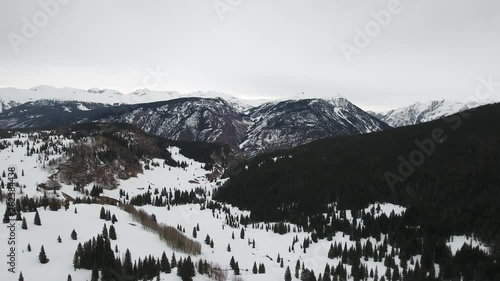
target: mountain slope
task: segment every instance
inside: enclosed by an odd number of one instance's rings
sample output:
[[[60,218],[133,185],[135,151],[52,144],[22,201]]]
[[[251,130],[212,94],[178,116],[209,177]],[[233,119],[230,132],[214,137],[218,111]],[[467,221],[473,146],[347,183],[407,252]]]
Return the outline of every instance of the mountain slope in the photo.
[[[253,123],[248,132],[246,140],[239,147],[252,156],[257,152],[263,152],[289,148],[322,138],[336,136],[360,134],[379,131],[390,128],[386,124],[374,118],[344,98],[339,98],[330,100],[316,99],[289,100],[273,103],[268,103],[247,111]]]
[[[456,102],[445,100],[440,101],[418,102],[406,107],[396,109],[383,113],[376,113],[373,115],[393,127],[399,127],[413,125],[431,121],[469,109],[485,104],[487,103],[476,103],[478,102],[468,103]]]
[[[490,105],[440,120],[414,126],[389,130],[377,133],[320,140],[292,149],[259,156],[240,165],[238,175],[233,175],[219,193],[217,199],[250,209],[254,218],[271,220],[298,219],[304,214],[323,213],[329,203],[336,202],[347,208],[361,208],[367,204],[379,201],[387,201],[406,206],[419,214],[408,218],[412,223],[427,229],[433,228],[441,234],[468,233],[475,231],[477,235],[487,240],[494,239],[496,234],[489,230],[500,228],[500,209],[497,203],[500,198],[500,179],[495,171],[500,170],[500,152],[497,148],[500,141],[500,105]]]
[[[11,128],[23,128],[44,127],[62,124],[66,124],[71,121],[67,119],[71,116],[77,116],[82,113],[98,109],[107,108],[111,106],[107,104],[89,102],[73,101],[45,100],[36,100],[16,105],[12,108],[6,110],[0,113],[0,128],[6,129]]]
[[[367,133],[386,129],[390,127],[363,111],[344,98],[328,100],[318,99],[292,100],[270,103],[244,110],[242,104],[234,100],[230,101],[220,98],[203,98],[191,97],[151,103],[112,106],[107,104],[94,104],[70,101],[39,100],[22,104],[0,113],[0,129],[48,127],[94,122],[132,124],[149,133],[174,140],[214,142],[228,144],[232,147],[242,149],[246,156],[252,157],[262,152],[288,148],[326,137]]]

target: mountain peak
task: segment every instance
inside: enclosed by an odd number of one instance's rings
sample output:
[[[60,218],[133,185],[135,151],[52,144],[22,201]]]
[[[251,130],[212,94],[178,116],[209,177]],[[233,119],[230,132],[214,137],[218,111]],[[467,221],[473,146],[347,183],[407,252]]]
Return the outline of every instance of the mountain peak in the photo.
[[[494,102],[489,100],[479,101],[468,101],[460,102],[443,99],[442,100],[438,100],[423,102],[416,102],[410,105],[392,110],[382,113],[375,113],[381,120],[394,127],[399,127],[413,125],[430,121],[445,117],[455,113]]]

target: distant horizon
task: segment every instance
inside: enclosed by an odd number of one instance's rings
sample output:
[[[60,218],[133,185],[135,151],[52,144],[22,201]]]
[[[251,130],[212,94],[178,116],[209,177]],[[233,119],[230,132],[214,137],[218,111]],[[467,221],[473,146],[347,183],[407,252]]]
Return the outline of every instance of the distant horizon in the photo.
[[[348,95],[343,94],[323,95],[309,95],[305,93],[296,93],[298,94],[288,96],[272,97],[244,96],[231,93],[227,93],[214,90],[201,90],[188,92],[184,92],[168,89],[163,90],[157,89],[153,90],[145,88],[133,90],[129,92],[124,92],[113,88],[105,87],[101,88],[101,87],[80,88],[68,86],[62,87],[58,87],[44,84],[27,88],[23,88],[10,86],[0,86],[0,90],[5,89],[25,90],[27,91],[42,87],[58,89],[71,89],[84,91],[88,92],[94,89],[97,90],[105,90],[112,91],[120,95],[126,96],[142,90],[146,90],[152,93],[170,93],[177,94],[181,96],[186,95],[186,96],[190,95],[194,96],[198,93],[210,93],[224,95],[242,100],[243,101],[252,102],[248,105],[255,106],[269,102],[296,99],[326,99],[324,100],[339,98],[345,98],[355,105],[367,112],[382,113],[386,113],[389,111],[410,106],[419,103],[423,104],[432,102],[447,101],[459,103],[463,103],[465,101],[441,98],[437,98],[432,100],[416,100],[413,102],[397,107],[385,107],[363,106],[362,103],[358,103],[351,100]],[[0,91],[0,101],[2,98],[2,94]],[[35,95],[32,99],[36,99]]]

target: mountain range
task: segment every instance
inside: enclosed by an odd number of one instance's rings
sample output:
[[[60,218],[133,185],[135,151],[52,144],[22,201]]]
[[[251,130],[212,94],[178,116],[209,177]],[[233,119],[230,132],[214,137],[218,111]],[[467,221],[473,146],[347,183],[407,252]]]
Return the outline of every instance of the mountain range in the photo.
[[[296,98],[277,100],[245,100],[226,94],[214,92],[197,92],[185,94],[171,91],[152,91],[145,89],[135,91],[129,94],[123,94],[115,90],[94,88],[87,90],[68,88],[56,88],[48,86],[38,86],[30,89],[0,88],[0,104],[2,108],[0,115],[0,129],[50,127],[86,123],[125,123],[134,125],[148,133],[174,140],[214,142],[228,144],[249,158],[265,152],[290,148],[316,140],[330,137],[371,133],[388,129],[422,123],[438,119],[483,104],[479,102],[469,103],[446,101],[418,102],[409,106],[381,113],[367,112],[358,107],[342,96],[330,98]]]
[[[375,113],[371,112],[373,115],[393,127],[400,127],[418,124],[435,120],[469,109],[490,103],[492,101],[478,101],[466,103],[467,102],[457,102],[446,100],[441,100],[439,101],[417,102],[408,106],[396,109],[381,113]]]

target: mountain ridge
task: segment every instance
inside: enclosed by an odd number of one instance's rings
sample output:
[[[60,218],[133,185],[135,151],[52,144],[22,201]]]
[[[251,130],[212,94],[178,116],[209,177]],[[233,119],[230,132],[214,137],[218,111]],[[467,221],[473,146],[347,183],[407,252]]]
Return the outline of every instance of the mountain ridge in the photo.
[[[252,157],[265,151],[288,148],[314,140],[333,136],[363,133],[387,129],[389,126],[368,114],[342,97],[327,100],[319,99],[302,99],[268,102],[255,107],[247,107],[234,101],[229,101],[223,98],[184,97],[170,100],[147,103],[114,105],[93,103],[45,100],[31,101],[6,110],[0,114],[0,128],[20,128],[102,122],[109,123],[115,122],[133,124],[147,132],[175,140],[216,142],[229,144],[234,148],[240,148],[245,155]]]
[[[495,103],[493,100],[481,100],[468,102],[447,100],[443,99],[444,100],[439,100],[423,102],[418,102],[402,107],[383,112],[370,112],[373,116],[378,118],[393,127],[399,127],[413,125],[427,122],[439,119],[456,113],[488,104]]]

